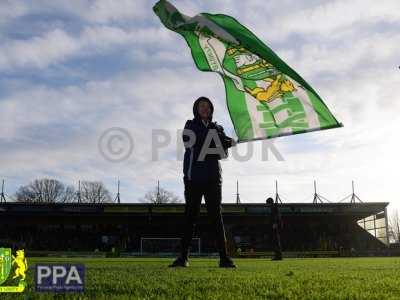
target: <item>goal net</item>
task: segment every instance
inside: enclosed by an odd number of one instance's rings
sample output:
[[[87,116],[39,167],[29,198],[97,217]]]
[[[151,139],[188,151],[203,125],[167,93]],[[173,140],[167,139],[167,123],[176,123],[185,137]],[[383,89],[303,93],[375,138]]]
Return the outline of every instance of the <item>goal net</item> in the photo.
[[[180,238],[164,238],[156,237],[158,238],[150,237],[142,237],[140,241],[140,254],[177,254],[180,250]],[[193,238],[191,244],[191,248],[190,253],[195,254],[201,254],[201,242],[200,238]]]

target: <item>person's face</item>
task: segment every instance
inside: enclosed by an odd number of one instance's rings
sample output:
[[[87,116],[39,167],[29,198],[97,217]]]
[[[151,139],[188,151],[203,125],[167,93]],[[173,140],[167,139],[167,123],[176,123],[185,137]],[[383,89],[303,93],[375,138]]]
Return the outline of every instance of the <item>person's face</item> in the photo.
[[[211,113],[211,109],[210,104],[206,101],[200,101],[198,105],[198,112],[201,118],[203,119],[207,119],[209,118]]]

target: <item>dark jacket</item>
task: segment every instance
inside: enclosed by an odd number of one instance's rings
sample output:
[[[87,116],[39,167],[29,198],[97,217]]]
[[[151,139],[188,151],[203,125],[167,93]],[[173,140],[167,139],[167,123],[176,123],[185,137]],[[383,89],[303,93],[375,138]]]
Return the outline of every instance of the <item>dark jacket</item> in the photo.
[[[210,119],[207,128],[203,123],[197,112],[197,107],[199,102],[205,98],[196,100],[193,106],[193,110],[194,118],[191,120],[187,120],[184,129],[182,136],[185,147],[185,150],[183,166],[184,180],[200,182],[207,181],[215,181],[222,182],[221,174],[222,172],[219,160],[227,157],[228,153],[227,149],[232,146],[232,138],[225,135],[223,127],[215,122],[212,122],[212,114],[214,110],[212,103],[208,100],[205,100],[210,103],[211,111]],[[207,154],[202,161],[200,155],[202,148],[207,140],[207,136],[209,133],[213,137],[205,147],[213,148],[218,150],[218,154]],[[190,130],[193,134],[195,138],[195,143],[190,146],[190,140],[191,136],[185,130]],[[214,139],[215,136],[219,139],[220,143]],[[216,134],[212,135],[211,130],[213,129]],[[222,145],[222,149],[217,146]]]

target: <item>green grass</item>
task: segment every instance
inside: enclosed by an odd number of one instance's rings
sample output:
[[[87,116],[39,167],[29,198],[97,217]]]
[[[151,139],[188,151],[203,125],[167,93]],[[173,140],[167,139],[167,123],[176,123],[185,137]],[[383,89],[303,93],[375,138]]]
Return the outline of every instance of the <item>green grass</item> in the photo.
[[[190,268],[182,269],[171,269],[166,267],[173,259],[149,258],[138,258],[126,259],[112,258],[108,259],[50,258],[28,258],[29,269],[27,274],[28,282],[28,290],[22,295],[0,295],[0,299],[161,299],[381,299],[400,299],[400,258],[326,258],[304,259],[288,259],[281,261],[272,261],[264,259],[235,259],[238,269],[221,269],[217,267],[218,259],[190,259]],[[52,263],[55,262],[79,262],[86,264],[86,285],[84,294],[63,294],[35,293],[34,288],[33,272],[35,263]]]

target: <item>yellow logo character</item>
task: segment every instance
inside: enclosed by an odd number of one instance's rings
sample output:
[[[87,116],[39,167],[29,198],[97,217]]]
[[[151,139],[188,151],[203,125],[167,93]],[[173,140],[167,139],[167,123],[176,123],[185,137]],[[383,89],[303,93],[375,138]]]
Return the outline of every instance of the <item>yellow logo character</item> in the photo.
[[[25,257],[24,250],[17,250],[16,253],[17,256],[15,258],[12,254],[13,261],[12,262],[13,266],[15,264],[17,265],[14,276],[12,278],[14,279],[20,276],[22,280],[25,280],[26,274],[25,276],[25,271],[26,273],[28,267],[27,263],[27,259]]]

